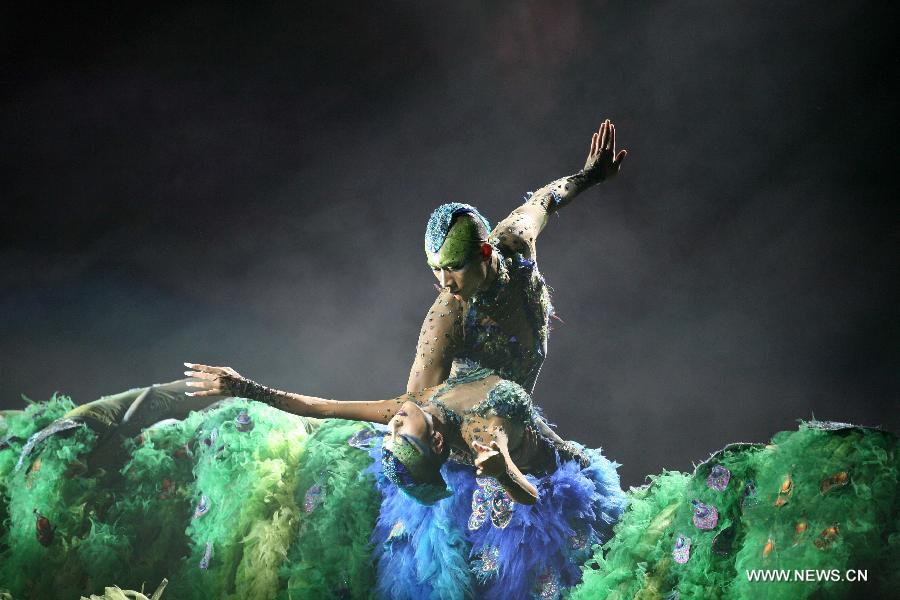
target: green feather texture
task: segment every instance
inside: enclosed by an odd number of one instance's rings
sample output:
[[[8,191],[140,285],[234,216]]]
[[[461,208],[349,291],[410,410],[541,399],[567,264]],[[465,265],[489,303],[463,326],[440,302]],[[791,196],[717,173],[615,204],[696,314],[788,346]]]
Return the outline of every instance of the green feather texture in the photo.
[[[584,581],[570,593],[571,598],[642,599],[775,599],[888,597],[900,587],[896,565],[900,559],[900,516],[898,512],[898,443],[896,435],[879,430],[848,425],[835,427],[812,422],[802,423],[797,431],[777,433],[769,444],[736,444],[728,446],[697,466],[692,475],[670,471],[651,478],[647,485],[629,490],[629,507],[616,527],[614,538],[597,550],[584,569]],[[695,501],[715,508],[719,517],[713,529],[702,529],[694,523]],[[721,492],[706,482],[716,465],[729,469],[730,481]],[[689,558],[682,564],[672,554],[679,536],[691,539]],[[758,581],[761,571],[779,572],[786,581]]]
[[[337,597],[369,598],[376,582],[370,543],[370,537],[375,525],[381,498],[375,487],[373,476],[367,470],[371,461],[366,451],[349,445],[347,440],[363,428],[372,428],[369,424],[327,419],[308,441],[308,450],[300,470],[297,502],[303,507],[305,515],[296,542],[292,549],[284,571],[288,583],[281,597],[293,600]]]
[[[168,581],[164,597],[234,599],[370,598],[376,582],[370,539],[380,506],[367,451],[347,443],[371,424],[300,418],[256,402],[236,398],[176,421],[146,429],[135,439],[104,431],[103,438],[85,425],[53,435],[34,447],[18,471],[15,467],[27,439],[68,412],[75,406],[66,396],[3,413],[0,458],[0,598],[41,598],[116,597]],[[900,587],[900,511],[898,507],[898,443],[896,435],[875,429],[811,422],[775,435],[769,444],[730,444],[698,465],[692,474],[667,470],[628,492],[629,504],[611,539],[584,564],[582,583],[566,594],[573,599],[715,599],[888,597]],[[828,581],[750,581],[747,575],[763,569],[823,577]],[[699,528],[694,515],[703,506],[714,508],[718,519]],[[867,573],[865,582],[834,581],[858,570]],[[690,553],[673,554],[678,537],[690,540]],[[728,485],[710,485],[710,474],[729,473]]]

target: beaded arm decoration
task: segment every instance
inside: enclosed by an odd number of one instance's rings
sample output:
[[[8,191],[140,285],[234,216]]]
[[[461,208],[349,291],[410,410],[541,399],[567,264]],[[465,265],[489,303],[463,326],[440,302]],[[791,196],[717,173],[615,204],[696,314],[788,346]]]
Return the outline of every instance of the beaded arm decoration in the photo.
[[[289,410],[292,404],[290,393],[265,386],[245,377],[238,377],[229,376],[225,377],[220,377],[220,381],[230,396],[244,398],[261,402],[279,409],[285,410]],[[330,416],[330,410],[329,413],[321,416]]]

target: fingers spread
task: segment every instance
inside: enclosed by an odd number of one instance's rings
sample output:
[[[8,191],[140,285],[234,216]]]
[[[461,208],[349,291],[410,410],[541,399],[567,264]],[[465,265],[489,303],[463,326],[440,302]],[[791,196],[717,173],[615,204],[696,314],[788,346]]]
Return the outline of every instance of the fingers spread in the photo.
[[[199,371],[185,371],[184,374],[190,377],[193,377],[199,379],[214,380],[218,378],[218,376],[213,374]]]
[[[220,367],[210,366],[201,364],[191,363],[183,363],[188,367],[197,371],[221,375],[225,373],[224,369]]]

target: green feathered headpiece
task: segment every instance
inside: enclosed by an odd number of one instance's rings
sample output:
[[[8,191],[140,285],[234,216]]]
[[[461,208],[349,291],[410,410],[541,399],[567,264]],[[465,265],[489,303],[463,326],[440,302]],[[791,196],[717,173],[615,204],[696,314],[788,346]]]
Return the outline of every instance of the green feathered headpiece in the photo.
[[[448,203],[440,206],[431,214],[426,228],[425,241],[425,249],[429,265],[433,268],[459,268],[476,256],[490,229],[489,223],[475,207],[461,203]],[[454,218],[461,214],[471,214],[475,219],[457,219],[454,223]]]

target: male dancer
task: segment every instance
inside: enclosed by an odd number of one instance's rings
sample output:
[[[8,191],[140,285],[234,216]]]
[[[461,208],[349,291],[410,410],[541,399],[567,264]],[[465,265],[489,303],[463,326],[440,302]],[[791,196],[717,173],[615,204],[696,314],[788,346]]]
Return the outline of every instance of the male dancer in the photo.
[[[534,193],[489,233],[488,221],[472,206],[459,203],[444,204],[432,213],[426,229],[425,248],[428,263],[440,283],[441,289],[423,323],[407,385],[407,392],[414,392],[443,383],[453,370],[472,363],[489,368],[532,392],[547,351],[548,322],[552,312],[548,289],[536,265],[536,241],[551,214],[563,207],[584,190],[615,175],[627,154],[626,150],[616,151],[615,126],[607,119],[592,137],[590,149],[583,169],[577,173],[551,182]]]

